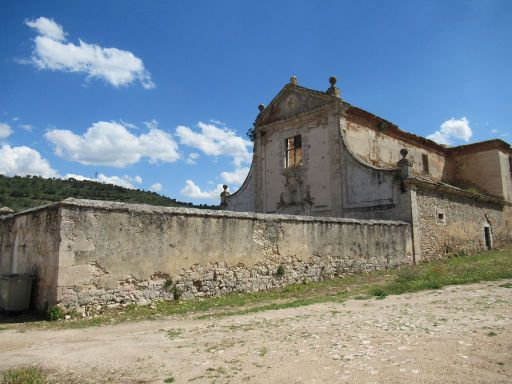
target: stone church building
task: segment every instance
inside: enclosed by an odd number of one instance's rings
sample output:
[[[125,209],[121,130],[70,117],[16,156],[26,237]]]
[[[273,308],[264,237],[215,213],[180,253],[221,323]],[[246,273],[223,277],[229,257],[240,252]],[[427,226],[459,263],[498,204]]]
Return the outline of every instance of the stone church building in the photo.
[[[401,130],[391,122],[352,105],[342,99],[334,77],[330,77],[330,87],[324,92],[301,87],[293,76],[267,107],[260,105],[260,112],[254,124],[254,154],[249,174],[240,189],[231,195],[225,191],[222,195],[221,206],[227,210],[236,211],[364,219],[400,220],[411,224],[414,257],[416,262],[464,252],[469,252],[503,246],[512,243],[512,153],[510,145],[499,139],[454,147],[443,146],[432,141]]]

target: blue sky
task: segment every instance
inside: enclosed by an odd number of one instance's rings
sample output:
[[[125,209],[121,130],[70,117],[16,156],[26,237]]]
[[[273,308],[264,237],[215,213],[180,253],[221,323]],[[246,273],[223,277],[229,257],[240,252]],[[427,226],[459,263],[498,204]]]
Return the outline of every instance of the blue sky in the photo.
[[[242,181],[250,164],[252,148],[245,134],[256,117],[259,103],[267,104],[294,74],[302,86],[322,90],[328,89],[328,76],[336,75],[344,100],[393,122],[406,131],[455,145],[495,138],[510,141],[512,96],[512,0],[452,1],[221,1],[26,1],[4,0],[0,4],[0,174],[37,174],[49,177],[84,177],[144,189],[151,189],[183,201],[217,203],[220,184],[227,183],[233,192]]]

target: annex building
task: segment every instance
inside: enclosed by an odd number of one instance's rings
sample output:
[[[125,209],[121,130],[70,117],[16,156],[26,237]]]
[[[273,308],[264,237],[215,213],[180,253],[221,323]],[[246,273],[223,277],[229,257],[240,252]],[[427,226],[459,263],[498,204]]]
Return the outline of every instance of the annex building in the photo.
[[[222,204],[226,210],[364,219],[377,219],[405,221],[411,224],[414,256],[415,261],[442,257],[447,254],[474,251],[510,243],[512,224],[512,153],[510,145],[501,140],[493,140],[455,147],[448,147],[403,131],[392,123],[350,104],[342,99],[334,77],[330,77],[330,87],[324,92],[299,86],[296,77],[292,77],[267,107],[260,105],[260,112],[254,124],[254,155],[249,174],[240,189],[231,195],[223,193]]]

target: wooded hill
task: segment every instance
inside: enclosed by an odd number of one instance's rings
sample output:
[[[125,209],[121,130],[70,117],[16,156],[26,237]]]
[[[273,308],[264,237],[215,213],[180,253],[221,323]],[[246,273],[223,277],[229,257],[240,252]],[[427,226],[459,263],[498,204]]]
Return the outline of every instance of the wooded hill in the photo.
[[[198,205],[178,201],[152,192],[126,188],[114,185],[85,180],[81,181],[73,179],[47,179],[36,176],[21,177],[17,176],[11,177],[0,175],[0,207],[6,206],[18,212],[30,208],[62,200],[69,197],[76,198],[100,200],[106,200],[130,203],[138,203],[162,206],[177,207],[181,206],[214,209],[218,209],[218,206]]]

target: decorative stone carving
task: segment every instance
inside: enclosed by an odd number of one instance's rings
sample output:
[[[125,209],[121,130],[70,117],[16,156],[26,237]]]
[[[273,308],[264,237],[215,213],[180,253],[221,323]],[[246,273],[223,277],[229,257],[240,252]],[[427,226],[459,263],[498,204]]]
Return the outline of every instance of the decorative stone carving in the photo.
[[[290,168],[292,169],[286,169],[283,174],[286,178],[285,187],[285,191],[281,192],[279,201],[276,208],[279,212],[291,206],[304,207],[304,205],[312,206],[314,199],[312,198],[309,185],[304,185],[301,173],[299,169]]]

